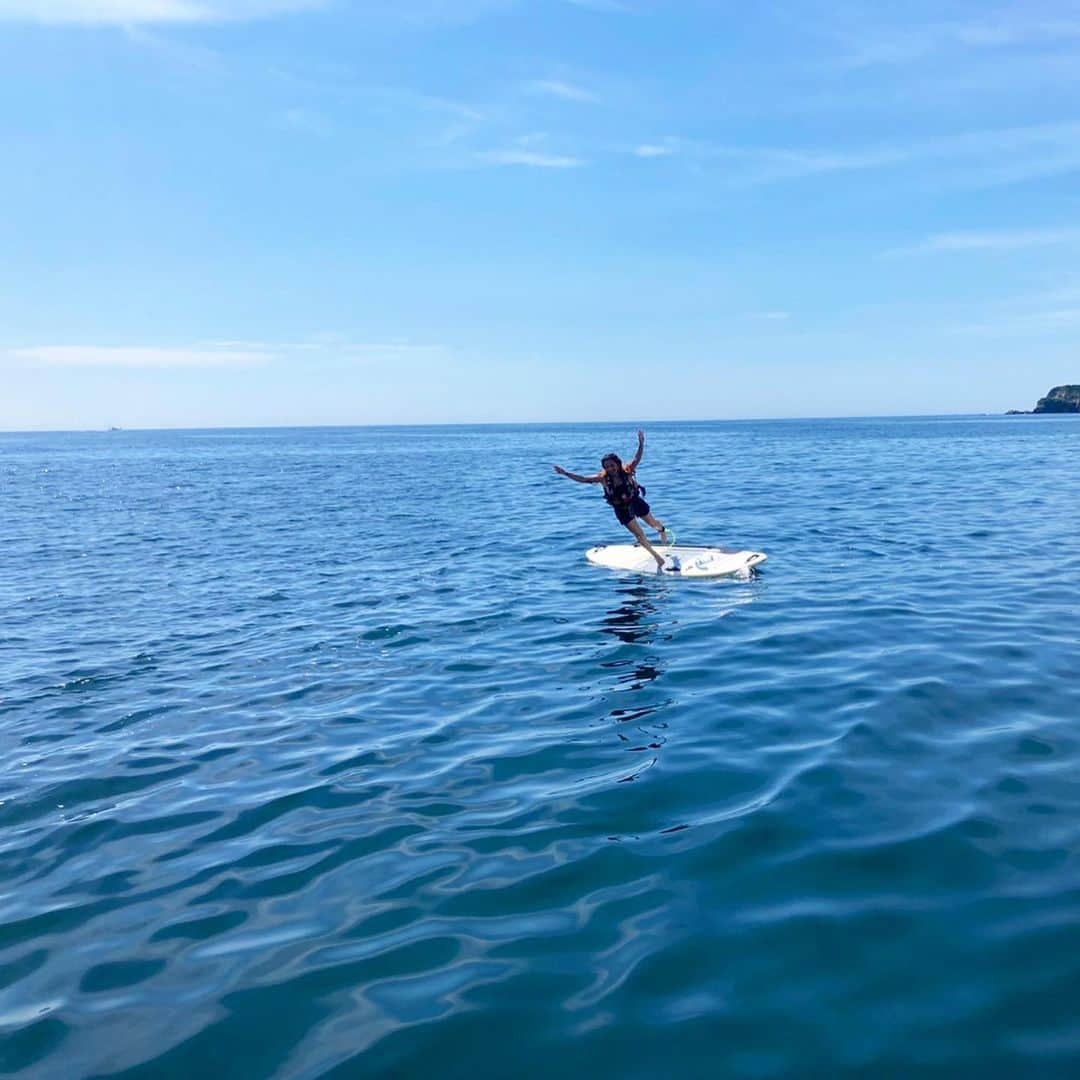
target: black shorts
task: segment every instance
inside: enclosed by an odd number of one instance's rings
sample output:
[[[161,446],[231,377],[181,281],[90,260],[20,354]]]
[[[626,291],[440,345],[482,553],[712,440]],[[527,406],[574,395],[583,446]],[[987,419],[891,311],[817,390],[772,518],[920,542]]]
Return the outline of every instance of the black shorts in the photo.
[[[650,512],[650,505],[639,495],[635,495],[629,504],[612,507],[621,525],[627,526],[634,517],[646,517]]]

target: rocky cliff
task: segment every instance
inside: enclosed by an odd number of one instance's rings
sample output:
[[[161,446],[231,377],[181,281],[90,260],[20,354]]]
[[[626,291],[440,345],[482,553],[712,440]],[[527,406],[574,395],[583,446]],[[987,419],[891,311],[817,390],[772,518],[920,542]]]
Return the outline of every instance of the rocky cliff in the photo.
[[[1080,413],[1080,385],[1073,384],[1054,387],[1044,397],[1040,398],[1032,412],[1036,414],[1051,413]],[[1010,410],[1009,414],[1013,415],[1026,414],[1024,410]]]
[[[1034,413],[1075,413],[1080,412],[1080,385],[1065,385],[1052,388],[1046,396],[1040,399],[1034,409]]]

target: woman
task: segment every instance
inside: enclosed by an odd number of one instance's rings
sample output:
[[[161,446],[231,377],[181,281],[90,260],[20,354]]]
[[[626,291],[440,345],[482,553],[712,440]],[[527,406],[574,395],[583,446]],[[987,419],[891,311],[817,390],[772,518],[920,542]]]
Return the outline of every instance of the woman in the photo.
[[[609,452],[601,461],[602,469],[596,475],[586,476],[571,473],[557,465],[553,466],[555,472],[580,483],[602,484],[605,498],[612,507],[620,523],[627,527],[637,540],[655,559],[660,570],[664,565],[664,559],[648,541],[637,519],[641,518],[651,527],[658,531],[660,542],[667,545],[669,539],[664,525],[652,515],[649,505],[643,498],[644,490],[636,481],[635,473],[643,455],[645,436],[639,428],[637,452],[632,462],[624,465],[618,455]]]

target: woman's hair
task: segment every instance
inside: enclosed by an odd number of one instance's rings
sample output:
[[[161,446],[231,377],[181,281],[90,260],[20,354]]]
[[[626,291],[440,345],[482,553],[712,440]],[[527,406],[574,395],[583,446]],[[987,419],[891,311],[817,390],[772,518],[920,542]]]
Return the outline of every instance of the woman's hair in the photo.
[[[620,457],[614,453],[608,453],[601,460],[602,467],[606,467],[607,461],[613,461],[621,468],[623,464]]]

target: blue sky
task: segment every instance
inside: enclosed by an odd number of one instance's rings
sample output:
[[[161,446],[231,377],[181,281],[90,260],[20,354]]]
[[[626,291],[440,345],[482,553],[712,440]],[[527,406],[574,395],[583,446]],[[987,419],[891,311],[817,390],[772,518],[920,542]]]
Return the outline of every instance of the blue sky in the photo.
[[[699,418],[978,412],[1030,406],[1053,383],[1080,381],[1080,2],[743,3],[619,0],[0,0],[0,379],[0,429]]]

